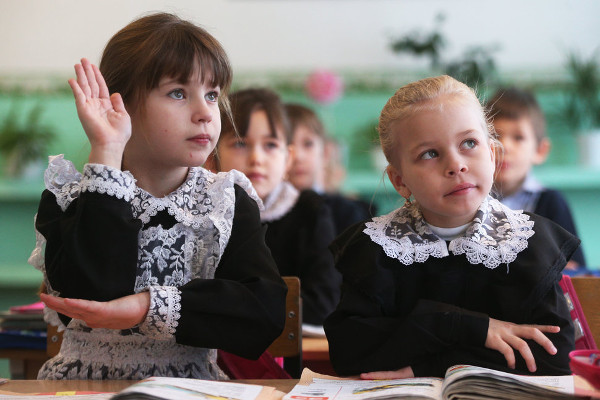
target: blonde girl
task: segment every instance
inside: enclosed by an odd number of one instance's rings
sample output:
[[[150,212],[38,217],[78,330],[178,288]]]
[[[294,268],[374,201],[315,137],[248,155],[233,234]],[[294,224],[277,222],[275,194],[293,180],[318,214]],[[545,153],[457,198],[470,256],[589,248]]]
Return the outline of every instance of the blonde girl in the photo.
[[[579,244],[579,240],[550,221],[535,215],[510,210],[488,195],[493,183],[495,138],[474,91],[447,75],[420,80],[400,88],[382,110],[378,127],[383,150],[389,163],[387,174],[396,191],[407,200],[402,208],[349,229],[332,244],[343,279],[341,302],[325,323],[333,367],[342,375],[361,374],[363,378],[443,376],[447,368],[456,364],[470,364],[524,374],[561,375],[570,373],[568,353],[574,348],[573,327],[564,296],[558,284],[565,264]]]

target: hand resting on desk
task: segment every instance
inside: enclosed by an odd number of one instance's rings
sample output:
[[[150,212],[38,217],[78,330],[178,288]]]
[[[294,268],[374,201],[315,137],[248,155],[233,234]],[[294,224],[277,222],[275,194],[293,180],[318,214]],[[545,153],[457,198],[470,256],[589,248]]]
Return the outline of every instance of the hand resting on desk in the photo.
[[[41,293],[40,298],[48,307],[71,318],[83,320],[90,328],[129,329],[141,323],[145,320],[150,304],[150,296],[148,292],[143,292],[137,294],[126,296],[113,300],[105,302],[57,297]]]

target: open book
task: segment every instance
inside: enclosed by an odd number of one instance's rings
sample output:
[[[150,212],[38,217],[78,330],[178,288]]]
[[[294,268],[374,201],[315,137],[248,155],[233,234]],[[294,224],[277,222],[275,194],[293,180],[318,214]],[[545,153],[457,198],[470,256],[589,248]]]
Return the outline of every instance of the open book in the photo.
[[[123,390],[110,399],[116,400],[139,399],[164,400],[184,400],[188,399],[203,400],[281,400],[284,394],[272,387],[238,383],[223,381],[213,381],[193,379],[160,377],[152,377],[135,384]]]
[[[594,394],[590,386],[585,385],[589,391],[578,390],[576,395],[574,376],[525,376],[507,373],[474,366],[458,365],[448,369],[445,378],[412,378],[392,380],[349,380],[316,374],[309,370],[304,371],[299,383],[282,400],[382,400],[397,399],[442,400],[459,399],[476,400],[495,399],[499,400],[556,399],[575,399],[588,398]]]
[[[273,387],[239,383],[227,381],[214,381],[184,378],[156,377],[151,377],[136,383],[116,393],[83,392],[29,393],[25,394],[9,392],[0,390],[0,399],[21,400],[35,400],[40,398],[49,399],[105,400],[204,400],[282,400],[284,393],[277,390]]]

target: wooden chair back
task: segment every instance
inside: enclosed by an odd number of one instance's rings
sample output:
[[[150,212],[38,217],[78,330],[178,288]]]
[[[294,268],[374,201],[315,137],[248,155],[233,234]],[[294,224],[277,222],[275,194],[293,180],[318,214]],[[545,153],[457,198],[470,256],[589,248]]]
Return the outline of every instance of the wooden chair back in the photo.
[[[589,327],[595,342],[600,347],[600,277],[579,276],[570,278],[582,308]]]
[[[58,332],[58,327],[48,324],[47,324],[47,343],[46,352],[49,358],[56,356],[59,352],[61,346],[63,334],[62,332]]]
[[[284,329],[282,333],[271,345],[267,351],[275,357],[284,357],[284,368],[292,378],[299,378],[302,371],[302,304],[300,294],[301,285],[298,277],[287,276],[283,278],[288,288],[286,299],[286,319]]]

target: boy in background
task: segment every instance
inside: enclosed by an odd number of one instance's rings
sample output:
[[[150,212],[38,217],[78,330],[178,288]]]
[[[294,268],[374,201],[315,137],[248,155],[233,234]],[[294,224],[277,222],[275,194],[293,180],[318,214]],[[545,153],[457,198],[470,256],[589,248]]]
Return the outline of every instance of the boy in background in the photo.
[[[570,209],[563,195],[556,190],[546,188],[532,176],[532,166],[543,164],[549,153],[551,145],[546,133],[546,125],[543,113],[533,94],[527,91],[515,88],[505,88],[497,91],[489,101],[488,105],[495,129],[504,149],[503,153],[497,155],[497,164],[495,180],[496,197],[504,204],[513,209],[532,212],[554,221],[573,234],[577,235],[575,226]],[[586,265],[581,245],[566,266],[565,270],[576,270]]]

